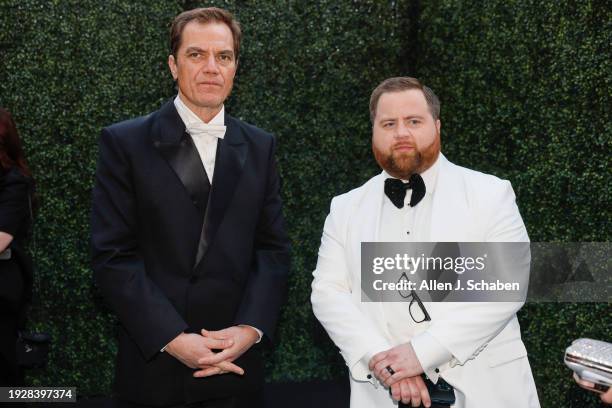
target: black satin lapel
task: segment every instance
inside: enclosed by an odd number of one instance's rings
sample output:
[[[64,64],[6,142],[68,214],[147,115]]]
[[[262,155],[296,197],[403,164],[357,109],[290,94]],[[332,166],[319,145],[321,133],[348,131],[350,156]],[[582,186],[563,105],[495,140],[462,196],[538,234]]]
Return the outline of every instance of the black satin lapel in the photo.
[[[196,263],[196,268],[205,254],[216,233],[233,196],[237,185],[240,179],[246,159],[248,147],[243,138],[240,127],[233,118],[228,117],[226,121],[227,131],[224,139],[219,140],[212,186],[207,207],[204,223],[203,232],[200,243]]]
[[[207,176],[200,157],[194,144],[189,135],[185,134],[183,138],[178,144],[157,142],[155,146],[173,170],[187,191],[192,202],[198,210],[203,210],[205,204],[202,200],[202,197],[207,197],[210,186]]]
[[[187,191],[192,202],[199,210],[203,210],[204,204],[200,198],[207,195],[210,185],[204,168],[196,148],[191,138],[185,131],[185,126],[177,112],[172,99],[159,110],[153,133],[154,146],[168,163]]]

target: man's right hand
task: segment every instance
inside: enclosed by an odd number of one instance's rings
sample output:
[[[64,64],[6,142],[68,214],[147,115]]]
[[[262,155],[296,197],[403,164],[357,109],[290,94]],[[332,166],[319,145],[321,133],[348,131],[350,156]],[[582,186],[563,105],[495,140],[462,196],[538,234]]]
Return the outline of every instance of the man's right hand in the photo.
[[[396,401],[400,401],[404,404],[408,405],[412,405],[412,407],[417,407],[421,406],[421,402],[425,407],[431,407],[431,401],[427,387],[421,376],[411,377],[405,378],[391,385],[391,396]]]
[[[217,339],[204,337],[198,334],[192,333],[182,333],[166,345],[165,351],[177,359],[185,365],[193,369],[205,369],[211,367],[218,367],[221,371],[218,373],[232,372],[240,375],[244,375],[244,370],[240,367],[228,361],[223,361],[210,366],[198,364],[198,360],[210,354],[213,354],[212,349],[227,349],[233,345],[233,339]]]

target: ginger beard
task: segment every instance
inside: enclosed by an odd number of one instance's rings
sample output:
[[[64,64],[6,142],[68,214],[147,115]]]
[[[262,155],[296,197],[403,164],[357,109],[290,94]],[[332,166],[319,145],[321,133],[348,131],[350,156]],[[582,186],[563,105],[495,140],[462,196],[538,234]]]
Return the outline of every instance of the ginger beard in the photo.
[[[438,129],[434,129],[436,134],[432,142],[427,146],[420,148],[416,144],[413,150],[407,151],[397,150],[396,146],[400,144],[405,144],[405,141],[399,141],[391,146],[390,150],[385,152],[378,148],[373,141],[372,146],[373,153],[376,160],[380,167],[393,177],[399,179],[408,180],[412,174],[418,173],[419,174],[430,168],[437,159],[440,152],[440,133]]]

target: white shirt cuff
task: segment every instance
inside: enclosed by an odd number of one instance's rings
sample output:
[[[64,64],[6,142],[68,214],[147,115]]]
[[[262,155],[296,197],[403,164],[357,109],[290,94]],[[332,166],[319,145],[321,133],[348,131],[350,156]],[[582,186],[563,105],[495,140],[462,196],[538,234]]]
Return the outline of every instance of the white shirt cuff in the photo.
[[[412,338],[410,342],[419,361],[425,373],[433,371],[442,365],[449,362],[453,357],[451,353],[435,339],[432,335],[427,332],[423,332]]]
[[[258,333],[259,337],[255,344],[260,343],[263,337],[263,332],[259,329],[255,327],[249,325],[241,324],[240,327],[250,327],[252,328]]]
[[[377,352],[367,352],[361,359],[356,362],[354,366],[350,368],[350,372],[353,378],[358,381],[365,381],[369,382],[374,385],[377,386],[376,378],[372,374],[369,369],[369,363],[371,359]]]

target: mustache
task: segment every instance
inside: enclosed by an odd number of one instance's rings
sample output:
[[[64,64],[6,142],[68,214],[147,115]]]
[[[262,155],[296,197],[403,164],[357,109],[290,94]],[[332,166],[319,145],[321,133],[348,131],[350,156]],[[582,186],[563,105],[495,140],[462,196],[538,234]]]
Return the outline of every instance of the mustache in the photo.
[[[419,150],[416,145],[417,144],[405,142],[399,142],[394,144],[393,144],[390,149],[393,151],[394,150],[402,148],[408,148],[413,149],[418,151]]]

